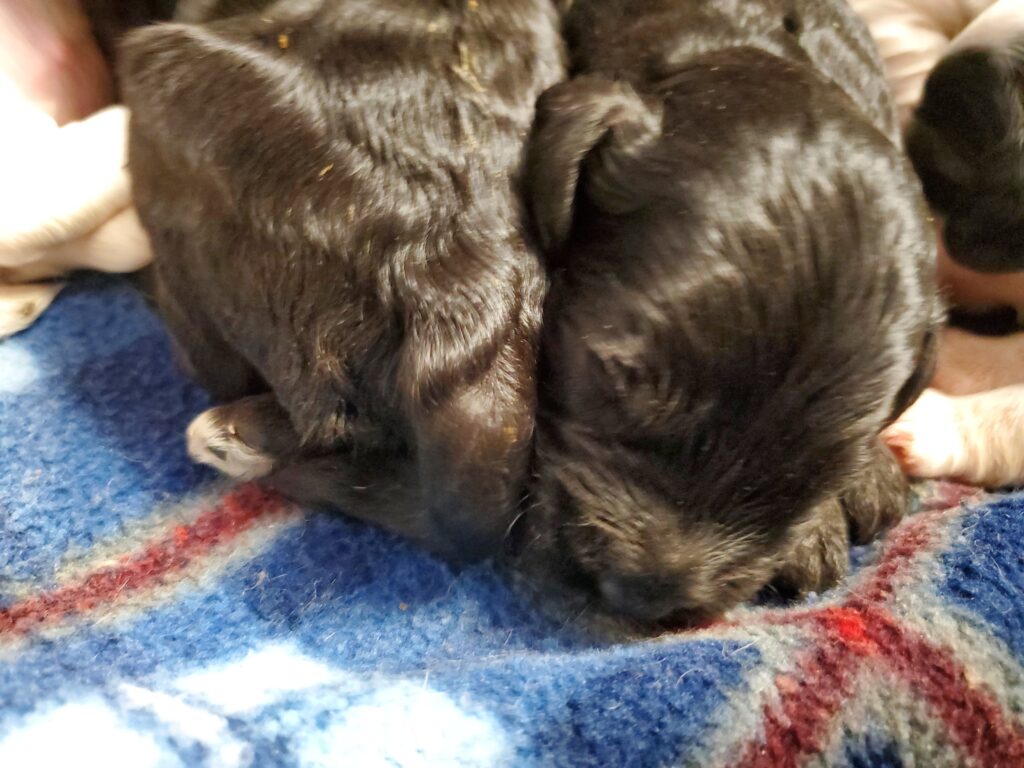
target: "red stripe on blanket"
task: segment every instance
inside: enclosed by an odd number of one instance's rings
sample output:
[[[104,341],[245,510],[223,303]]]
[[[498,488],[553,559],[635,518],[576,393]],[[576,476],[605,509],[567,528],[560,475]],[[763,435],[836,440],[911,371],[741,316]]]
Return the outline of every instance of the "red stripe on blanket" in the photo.
[[[951,739],[973,763],[982,766],[1024,766],[1024,728],[1009,718],[986,690],[973,687],[950,649],[933,644],[913,630],[904,627],[883,607],[892,595],[901,574],[915,562],[917,556],[937,543],[943,512],[927,512],[908,520],[893,533],[891,541],[864,581],[842,603],[797,611],[773,611],[755,619],[754,623],[807,627],[809,641],[792,673],[777,677],[778,701],[763,708],[763,731],[759,738],[747,743],[736,765],[746,768],[794,768],[825,749],[834,720],[855,689],[859,677],[868,666],[898,678],[909,690],[926,702],[935,717],[944,723]]]
[[[824,610],[815,618],[815,641],[802,655],[794,673],[777,677],[779,704],[765,706],[762,738],[749,744],[735,765],[747,768],[794,768],[825,749],[833,719],[854,692],[857,680],[866,663],[900,678],[906,687],[927,702],[934,715],[944,723],[952,740],[978,766],[1024,766],[1024,731],[1019,724],[1007,720],[1000,706],[983,690],[972,687],[964,671],[948,651],[901,627],[897,621],[883,610],[868,605],[858,608],[835,608]]]
[[[813,645],[803,653],[793,673],[780,675],[775,680],[780,699],[777,706],[766,705],[763,710],[763,734],[760,740],[749,743],[742,757],[734,764],[748,768],[795,768],[803,763],[806,757],[822,753],[829,725],[853,692],[863,655],[872,651],[862,616],[842,608],[828,608],[804,619],[815,623]]]
[[[951,510],[920,513],[904,523],[891,534],[891,538],[867,581],[855,589],[853,597],[856,601],[878,603],[887,600],[893,593],[896,587],[895,580],[911,565],[917,554],[933,545],[937,540],[943,520]]]
[[[817,620],[823,613],[836,608],[884,603],[893,593],[896,588],[896,581],[913,563],[919,553],[936,545],[941,533],[944,519],[954,510],[945,509],[941,511],[922,512],[907,520],[891,533],[877,562],[867,567],[859,583],[855,582],[850,594],[839,603],[801,608],[771,608],[736,619],[718,619],[703,625],[700,629],[741,629],[755,624],[760,626],[795,625]]]
[[[988,767],[1003,766],[1024,766],[1024,731],[1019,723],[1006,720],[1002,709],[985,690],[971,686],[964,671],[948,649],[931,644],[917,633],[902,628],[895,619],[877,608],[865,608],[865,619],[871,639],[884,654],[888,668],[902,678],[905,684],[928,702],[932,710],[949,729],[949,734],[976,765]]]
[[[103,569],[88,575],[82,581],[31,597],[0,610],[0,634],[24,634],[38,627],[49,625],[71,616],[82,614],[102,606],[118,603],[137,591],[157,587],[217,546],[227,543],[262,519],[281,512],[287,508],[281,498],[253,486],[244,486],[223,498],[213,509],[203,512],[191,524],[177,526],[168,535],[139,552],[126,554],[119,565]]]

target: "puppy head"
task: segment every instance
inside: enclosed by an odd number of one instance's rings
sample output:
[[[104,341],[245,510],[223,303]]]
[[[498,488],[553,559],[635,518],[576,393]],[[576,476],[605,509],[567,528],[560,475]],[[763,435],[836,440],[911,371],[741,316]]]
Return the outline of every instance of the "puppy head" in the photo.
[[[945,220],[944,234],[950,255],[959,263],[976,271],[997,272],[1024,268],[1024,106],[1021,97],[1024,87],[1024,48],[1018,45],[1001,49],[967,49],[948,56],[929,75],[921,102],[907,129],[907,149],[931,205]]]
[[[527,546],[546,547],[615,608],[646,620],[717,613],[751,596],[771,579],[794,544],[792,530],[863,465],[882,426],[920,391],[928,333],[940,316],[931,282],[933,241],[918,190],[898,151],[827,85],[763,54],[747,53],[682,72],[646,99],[623,84],[585,77],[558,87],[543,98],[529,163],[536,218],[552,251],[554,282],[546,311],[537,446],[537,502]]]

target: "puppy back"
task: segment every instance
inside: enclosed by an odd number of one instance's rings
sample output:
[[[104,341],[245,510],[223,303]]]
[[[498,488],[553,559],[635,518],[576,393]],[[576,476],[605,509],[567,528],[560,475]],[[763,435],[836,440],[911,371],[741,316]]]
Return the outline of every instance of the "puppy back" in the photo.
[[[559,77],[563,66],[553,6],[539,0],[520,0],[455,7],[447,2],[411,3],[392,0],[371,5],[353,2],[277,3],[258,14],[234,16],[204,24],[172,24],[141,30],[125,42],[122,72],[133,113],[132,160],[143,219],[159,241],[156,265],[174,279],[190,281],[201,304],[212,307],[227,336],[258,368],[304,429],[324,420],[323,404],[360,390],[394,392],[407,365],[409,386],[422,401],[435,400],[488,367],[511,333],[536,337],[545,280],[527,233],[518,191],[523,148],[536,96]],[[396,350],[407,342],[421,350],[396,366]]]

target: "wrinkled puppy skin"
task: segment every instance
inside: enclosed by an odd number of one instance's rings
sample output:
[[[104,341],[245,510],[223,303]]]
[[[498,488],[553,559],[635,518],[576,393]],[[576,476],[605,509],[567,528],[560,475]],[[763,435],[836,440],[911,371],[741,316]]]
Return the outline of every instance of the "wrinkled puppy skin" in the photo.
[[[574,78],[549,90],[540,99],[529,159],[530,194],[551,275],[542,343],[534,508],[525,516],[521,547],[542,551],[611,609],[645,622],[707,619],[750,597],[776,577],[789,592],[821,591],[836,583],[846,571],[848,534],[866,541],[899,519],[908,504],[907,485],[877,434],[914,400],[929,380],[941,311],[934,284],[934,239],[917,181],[902,153],[882,69],[865,26],[838,0],[764,0],[742,3],[672,0],[576,0],[565,21]]]
[[[192,454],[247,478],[270,472],[265,481],[301,502],[329,505],[404,535],[453,560],[474,560],[499,550],[523,493],[533,434],[536,356],[546,281],[521,202],[521,167],[537,96],[565,74],[557,14],[551,0],[495,0],[475,4],[435,0],[306,0],[298,2],[208,1],[179,3],[175,22],[131,32],[121,48],[120,72],[125,101],[132,110],[130,159],[138,209],[155,247],[152,290],[186,367],[229,411],[203,415],[188,433]]]

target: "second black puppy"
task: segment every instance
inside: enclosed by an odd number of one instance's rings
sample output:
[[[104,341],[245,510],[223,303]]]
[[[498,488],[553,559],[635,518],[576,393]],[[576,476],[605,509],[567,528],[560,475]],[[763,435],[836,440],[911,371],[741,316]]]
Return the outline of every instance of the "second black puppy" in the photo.
[[[750,596],[773,578],[795,590],[818,590],[833,584],[846,570],[848,525],[857,540],[867,540],[904,513],[908,488],[878,434],[927,384],[940,308],[933,285],[934,242],[918,186],[901,153],[883,73],[868,32],[841,0],[576,0],[566,22],[574,79],[547,91],[540,104],[530,163],[534,210],[551,254],[552,286],[545,315],[537,456],[537,508],[528,517],[526,547],[554,551],[613,607],[644,620],[717,613]]]
[[[961,41],[933,68],[907,131],[907,150],[924,186],[926,198],[943,220],[943,235],[949,255],[961,265],[980,272],[1009,272],[1024,269],[1024,101],[1024,34],[1020,33],[1024,8],[1017,8],[1016,28],[1008,39],[1004,26],[987,24],[974,28],[968,41]]]
[[[132,111],[130,158],[138,211],[153,241],[156,300],[196,378],[225,404],[199,417],[188,432],[192,455],[240,478],[271,474],[270,482],[301,501],[328,504],[395,531],[448,556],[466,560],[494,552],[504,537],[520,498],[533,433],[536,349],[546,280],[526,233],[518,181],[536,97],[562,76],[562,48],[551,0],[492,0],[480,3],[443,0],[301,0],[195,0],[178,4],[178,22],[137,31],[124,44],[121,70],[125,100]]]

